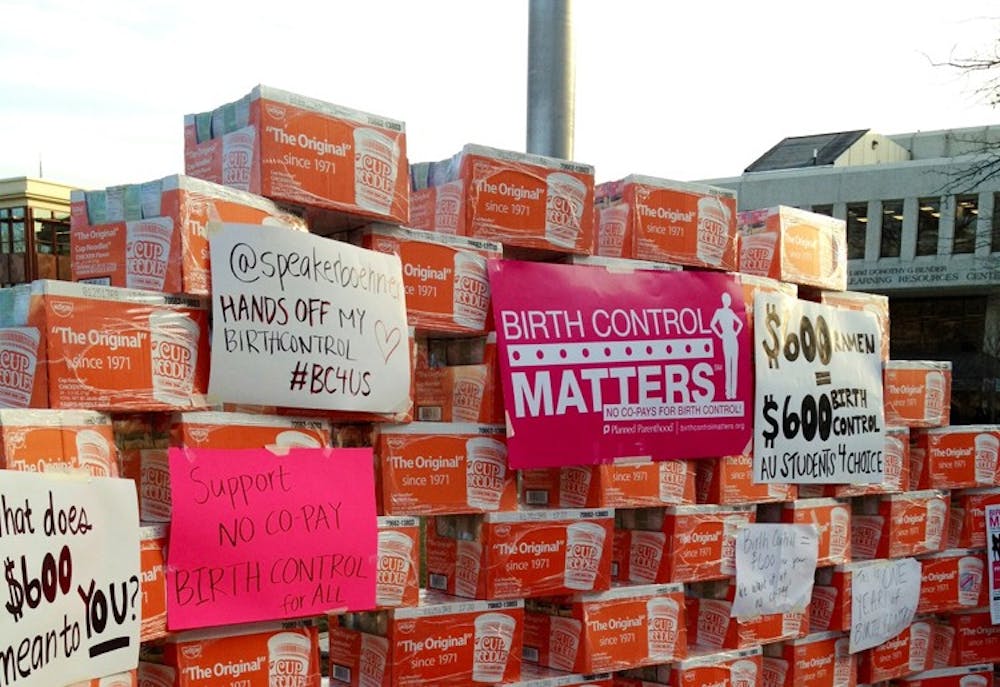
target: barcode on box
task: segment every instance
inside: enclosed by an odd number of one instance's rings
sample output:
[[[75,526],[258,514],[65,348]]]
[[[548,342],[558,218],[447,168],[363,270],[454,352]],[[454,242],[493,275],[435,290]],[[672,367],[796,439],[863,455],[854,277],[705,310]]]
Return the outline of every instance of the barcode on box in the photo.
[[[528,505],[548,505],[548,492],[543,490],[526,490],[525,495],[525,500]]]
[[[442,410],[440,406],[422,406],[418,408],[418,419],[421,421],[436,422],[440,422],[442,417]]]
[[[350,684],[351,682],[351,669],[345,666],[335,664],[332,666],[333,670],[332,676],[334,680]]]
[[[447,576],[438,574],[429,574],[429,585],[431,589],[447,590],[447,584],[448,580]]]
[[[532,647],[524,646],[522,654],[524,660],[533,663],[537,663],[539,654],[538,649]]]

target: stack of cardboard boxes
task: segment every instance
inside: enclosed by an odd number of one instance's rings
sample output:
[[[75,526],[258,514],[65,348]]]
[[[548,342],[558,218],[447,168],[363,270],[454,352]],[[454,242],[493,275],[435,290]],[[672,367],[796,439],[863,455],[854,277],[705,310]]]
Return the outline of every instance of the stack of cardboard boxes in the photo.
[[[733,192],[637,175],[598,186],[588,165],[470,145],[449,160],[408,166],[403,123],[261,86],[238,101],[185,118],[185,176],[74,194],[71,237],[75,283],[43,282],[0,293],[0,408],[0,469],[74,472],[135,479],[142,521],[143,658],[137,673],[100,680],[101,687],[318,686],[322,680],[353,687],[496,684],[525,687],[777,687],[876,684],[991,687],[1000,638],[985,609],[985,506],[1000,501],[1000,427],[948,427],[950,369],[943,363],[888,361],[888,299],[847,292],[844,222],[787,207],[737,214]],[[635,457],[602,465],[510,471],[486,260],[511,257],[622,270],[707,269],[732,273],[743,287],[751,329],[755,293],[778,293],[874,313],[882,328],[885,369],[885,481],[877,485],[754,484],[751,445],[738,455],[661,462]],[[369,611],[183,633],[168,633],[164,573],[171,498],[165,449],[373,446],[379,511],[376,607]],[[211,405],[207,399],[210,272],[207,247],[214,221],[275,225],[275,231],[306,230],[400,257],[415,361],[412,411],[391,416]],[[821,534],[812,600],[807,612],[733,618],[736,532],[754,522],[813,524]],[[897,638],[856,655],[849,652],[851,573],[876,560],[918,556],[923,573],[918,617]]]

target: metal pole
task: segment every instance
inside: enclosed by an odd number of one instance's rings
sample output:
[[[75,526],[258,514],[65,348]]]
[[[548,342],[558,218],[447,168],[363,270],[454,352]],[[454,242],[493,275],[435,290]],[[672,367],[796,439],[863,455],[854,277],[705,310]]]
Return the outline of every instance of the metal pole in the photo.
[[[527,152],[571,160],[573,156],[575,94],[575,70],[572,31],[572,0],[530,0],[529,21],[527,121]]]

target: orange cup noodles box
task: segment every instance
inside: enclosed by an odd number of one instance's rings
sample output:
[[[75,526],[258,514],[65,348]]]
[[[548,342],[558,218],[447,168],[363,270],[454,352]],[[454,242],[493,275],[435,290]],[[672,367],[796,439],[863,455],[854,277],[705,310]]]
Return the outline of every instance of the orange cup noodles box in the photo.
[[[570,253],[593,253],[594,215],[592,211],[594,195],[594,172],[592,166],[548,157],[501,150],[470,144],[449,160],[430,163],[431,173],[419,186],[435,189],[435,225],[417,227],[431,230],[451,222],[452,212],[456,213],[455,231],[450,233],[503,242],[504,246]],[[437,213],[449,215],[444,222],[438,220]],[[423,189],[416,194],[429,193]]]
[[[921,585],[917,613],[944,613],[967,608],[977,608],[988,604],[987,558],[983,550],[971,549],[952,549],[934,554],[929,554],[920,558],[921,568]]]
[[[163,663],[175,669],[177,677],[173,687],[231,687],[236,679],[243,687],[269,687],[275,684],[298,685],[302,687],[320,687],[319,645],[317,629],[300,623],[268,623],[236,626],[188,632],[170,636],[164,644]]]
[[[277,453],[297,448],[321,448],[331,446],[331,428],[329,422],[316,418],[296,418],[264,414],[207,411],[201,412],[175,413],[172,418],[170,433],[172,446],[205,449],[229,449],[270,448]]]
[[[206,228],[209,222],[272,225],[306,231],[305,221],[278,208],[273,202],[255,195],[191,177],[176,175],[149,182],[113,187],[99,191],[72,191],[71,196],[71,221],[70,240],[72,281],[163,292],[208,295],[210,288],[209,246]]]
[[[102,477],[119,477],[118,450],[114,440],[112,421],[109,416],[93,411],[76,410],[0,409],[0,468],[23,471],[74,473]]]
[[[868,560],[876,558],[896,558],[940,551],[947,547],[949,496],[947,491],[924,490],[882,496],[878,498],[877,513],[854,513],[851,523],[852,554],[856,560]]]
[[[732,600],[687,597],[686,602],[686,613],[689,643],[708,649],[740,649],[802,637],[809,632],[807,612],[767,614],[751,618],[740,619],[731,616]]]
[[[138,680],[138,687],[172,687],[176,684],[177,676],[176,670],[173,667],[147,661],[140,660],[138,666],[137,674]]]
[[[140,527],[140,531],[141,605],[142,621],[140,635],[140,640],[145,642],[166,637],[166,594],[165,571],[165,551],[167,544],[167,527],[161,525]]]
[[[889,361],[890,341],[889,300],[887,296],[853,291],[823,291],[818,294],[817,301],[824,304],[851,310],[868,312],[876,316],[881,334],[881,354],[883,362]]]
[[[918,617],[913,623],[887,642],[858,654],[858,681],[865,683],[876,683],[900,678],[915,673],[923,672],[933,668],[933,642],[934,624],[932,620]]]
[[[558,261],[567,264],[601,267],[611,272],[622,272],[629,273],[638,270],[665,272],[683,271],[683,265],[644,260],[596,255],[569,254],[561,257]]]
[[[877,484],[859,485],[827,485],[831,495],[838,498],[883,494],[900,493],[909,489],[911,460],[910,451],[910,430],[905,427],[884,427],[884,447],[883,454],[884,476],[883,482]]]
[[[855,687],[857,683],[857,663],[855,655],[849,654],[849,636],[838,632],[819,632],[786,642],[765,647],[764,670],[764,686],[769,687]]]
[[[809,625],[812,632],[834,631],[839,632],[850,632],[852,623],[852,572],[863,566],[875,565],[878,561],[861,561],[825,568],[817,569],[809,611]]]
[[[779,206],[755,211],[740,212],[737,219],[740,237],[739,272],[764,276],[801,285],[843,292],[847,286],[846,221],[791,207]]]
[[[950,425],[951,386],[952,382],[952,366],[950,361],[902,361],[890,360],[884,366],[884,406],[886,424],[913,427],[937,427]]]
[[[659,461],[644,460],[624,460],[610,464],[526,470],[520,472],[521,503],[531,506],[554,506],[562,508],[627,508],[652,507],[673,504],[693,504],[695,500],[695,468],[697,461],[671,460]]]
[[[950,616],[937,616],[933,622],[934,635],[933,639],[934,643],[933,654],[934,652],[933,668],[941,668],[955,665],[954,655],[956,630],[950,623]]]
[[[983,663],[1000,663],[1000,625],[992,625],[989,607],[971,610],[957,611],[950,616],[951,626],[955,629],[954,648],[954,665],[967,665]]]
[[[135,473],[135,465],[138,465],[138,476],[137,482],[139,513],[140,521],[146,523],[170,523],[172,502],[171,497],[168,449],[138,449],[127,453],[132,466],[128,471],[130,475]]]
[[[532,663],[522,663],[520,679],[513,682],[503,683],[509,687],[615,687],[614,676],[610,673],[601,673],[586,675],[578,673],[571,673],[545,668]]]
[[[0,327],[0,408],[27,408],[32,406],[32,398],[36,376],[39,370],[39,348],[41,341],[40,331],[33,327]],[[44,360],[41,367],[44,375]]]
[[[193,409],[204,407],[208,376],[208,307],[203,299],[150,293],[144,291],[44,280],[33,282],[29,320],[42,331],[45,342],[49,405],[54,408],[86,408],[115,411]],[[46,392],[36,375],[35,397],[42,398]]]
[[[349,614],[330,621],[330,684],[357,687],[416,687],[420,685],[459,687],[474,684],[516,683],[520,676],[525,603],[521,600],[473,602],[424,591],[419,606],[376,613]]]
[[[457,235],[465,232],[465,209],[466,203],[463,183],[460,179],[433,186],[426,186],[411,191],[409,225],[415,228],[430,231],[443,235]],[[411,166],[411,173],[419,166],[426,167],[429,163],[418,163]]]
[[[74,683],[66,687],[141,687],[141,682],[139,682],[137,675],[137,670],[131,670],[99,678]]]
[[[949,530],[953,535],[949,543],[954,548],[983,548],[987,546],[985,509],[989,505],[1000,504],[1000,487],[996,488],[970,489],[953,492],[951,496],[951,508],[949,516],[950,525]]]
[[[914,432],[914,443],[924,451],[923,467],[919,480],[918,488],[955,489],[1000,485],[1000,425],[953,425],[946,427],[925,429]]]
[[[762,650],[760,646],[741,650],[719,651],[706,650],[689,653],[689,658],[675,664],[671,670],[668,684],[672,687],[762,687],[763,680]]]
[[[621,181],[602,186],[602,202],[599,208],[598,247],[600,255],[688,265],[705,268],[736,271],[738,263],[735,192],[727,189],[631,174]]]
[[[685,582],[724,579],[735,574],[735,535],[740,526],[756,522],[756,508],[748,505],[722,506],[683,505],[663,508],[624,510],[617,513],[616,527],[629,532],[626,537],[616,538],[616,544],[627,548],[616,557],[619,563],[618,579],[644,583]]]
[[[348,219],[353,216],[406,224],[409,216],[409,176],[404,123],[354,110],[266,86],[256,86],[247,96],[209,112],[185,115],[185,174],[260,195],[280,203],[300,206],[320,211],[309,223],[315,229],[324,229],[324,225],[357,226],[364,222]]]
[[[416,606],[419,600],[419,571],[421,542],[419,520],[415,517],[398,517],[384,516],[378,518],[378,553],[376,585],[376,607],[381,608],[392,608],[404,606]]]
[[[696,461],[697,473],[698,503],[727,505],[792,501],[798,496],[799,489],[796,485],[777,483],[766,484],[753,482],[753,459],[752,454],[748,453]]]
[[[587,673],[621,670],[675,661],[687,656],[687,645],[684,615],[684,586],[678,585],[646,585],[617,587],[605,592],[580,594],[556,601],[527,602],[524,642],[524,660],[559,670]]]
[[[504,247],[498,242],[455,236],[450,236],[381,225],[370,225],[357,233],[356,242],[363,247],[378,252],[398,255],[401,259],[408,320],[410,325],[418,329],[436,332],[471,333],[484,333],[490,308],[490,291],[486,268],[486,259],[502,257]]]
[[[781,511],[781,522],[790,524],[813,525],[817,528],[819,534],[817,567],[848,563],[851,559],[851,505],[845,500],[821,498],[819,499],[806,499],[785,503]]]
[[[500,425],[480,425],[468,423],[416,423],[383,427],[379,433],[376,450],[380,467],[383,507],[386,515],[414,515],[476,513],[515,509],[517,505],[516,475],[507,466],[505,428]]]
[[[540,509],[515,512],[489,513],[477,516],[443,516],[429,522],[426,531],[426,556],[429,587],[465,598],[492,599],[523,598],[571,594],[586,591],[602,591],[610,587],[613,528],[613,515],[611,510]]]
[[[503,415],[495,412],[493,397],[499,383],[495,367],[485,364],[419,368],[415,370],[415,389],[414,394],[417,420],[431,422],[469,422],[487,424],[501,424],[504,420]]]
[[[907,687],[994,687],[994,667],[991,663],[977,665],[954,667],[943,667],[903,677],[898,680],[899,685]]]

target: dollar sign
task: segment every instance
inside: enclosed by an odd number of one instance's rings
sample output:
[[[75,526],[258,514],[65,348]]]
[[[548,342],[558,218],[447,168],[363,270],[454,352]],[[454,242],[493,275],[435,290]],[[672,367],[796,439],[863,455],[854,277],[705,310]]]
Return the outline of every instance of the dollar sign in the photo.
[[[770,369],[778,369],[779,366],[778,359],[780,351],[780,338],[779,331],[781,327],[781,319],[777,312],[777,307],[773,304],[768,303],[766,306],[766,317],[765,326],[767,330],[768,339],[763,341],[763,348],[768,360],[768,365]]]
[[[10,600],[4,605],[17,623],[23,616],[24,591],[21,585],[16,579],[14,574],[15,564],[12,559],[8,558],[4,562],[6,581],[7,579]]]
[[[773,448],[775,439],[778,434],[779,428],[779,424],[772,414],[777,411],[778,407],[773,395],[766,395],[764,399],[763,416],[769,427],[763,430],[762,434],[765,440],[765,448]]]

